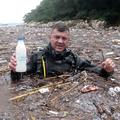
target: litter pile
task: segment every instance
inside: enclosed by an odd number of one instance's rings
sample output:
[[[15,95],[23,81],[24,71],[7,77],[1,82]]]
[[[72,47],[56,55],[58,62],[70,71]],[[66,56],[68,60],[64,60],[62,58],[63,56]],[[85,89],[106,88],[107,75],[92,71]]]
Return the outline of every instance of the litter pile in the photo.
[[[71,34],[71,42],[70,49],[71,49],[83,58],[86,58],[97,64],[101,63],[106,57],[112,58],[116,65],[115,72],[111,77],[107,79],[107,80],[93,73],[89,73],[85,71],[73,75],[72,73],[66,73],[62,75],[48,78],[44,79],[41,79],[36,76],[26,76],[16,83],[12,83],[10,79],[10,71],[8,67],[8,63],[11,55],[14,52],[17,41],[16,40],[20,26],[10,27],[0,28],[0,75],[1,73],[0,80],[0,97],[1,95],[0,104],[0,120],[11,120],[120,120],[120,33],[118,29],[103,29],[99,30],[83,28],[78,28],[74,26],[70,28]],[[26,45],[29,52],[28,55],[29,55],[31,51],[36,50],[40,47],[46,46],[48,42],[47,35],[50,31],[49,27],[46,28],[38,26],[28,27],[30,26],[23,26],[26,40]]]

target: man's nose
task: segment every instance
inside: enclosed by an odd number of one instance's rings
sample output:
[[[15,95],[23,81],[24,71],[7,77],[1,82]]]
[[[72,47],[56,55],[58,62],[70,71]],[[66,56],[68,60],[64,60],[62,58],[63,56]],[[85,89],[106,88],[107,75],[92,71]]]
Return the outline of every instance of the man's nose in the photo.
[[[63,43],[63,39],[60,37],[58,40],[59,43]]]

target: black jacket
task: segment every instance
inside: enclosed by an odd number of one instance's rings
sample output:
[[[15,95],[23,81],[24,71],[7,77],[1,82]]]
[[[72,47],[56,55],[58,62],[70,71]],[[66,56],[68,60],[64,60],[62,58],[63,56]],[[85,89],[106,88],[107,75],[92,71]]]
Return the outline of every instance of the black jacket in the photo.
[[[91,62],[87,60],[84,60],[80,59],[80,57],[72,52],[71,50],[65,49],[62,53],[58,53],[53,50],[50,44],[46,47],[46,48],[37,52],[32,55],[31,56],[29,61],[27,65],[27,72],[23,74],[36,74],[40,76],[41,76],[41,78],[49,76],[53,76],[62,74],[66,72],[68,72],[81,71],[86,70],[90,72],[93,72],[103,77],[107,78],[111,74],[107,72],[103,69],[93,64],[91,64]],[[20,79],[20,73],[15,72],[11,71],[11,76],[12,80]]]

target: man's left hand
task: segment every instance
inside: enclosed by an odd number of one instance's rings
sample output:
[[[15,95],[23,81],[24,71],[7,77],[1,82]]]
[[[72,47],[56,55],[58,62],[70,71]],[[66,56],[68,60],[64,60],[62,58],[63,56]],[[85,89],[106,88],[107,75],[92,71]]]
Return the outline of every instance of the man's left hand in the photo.
[[[109,58],[108,58],[103,62],[101,63],[101,67],[108,72],[113,72],[114,71],[115,65],[113,61]]]

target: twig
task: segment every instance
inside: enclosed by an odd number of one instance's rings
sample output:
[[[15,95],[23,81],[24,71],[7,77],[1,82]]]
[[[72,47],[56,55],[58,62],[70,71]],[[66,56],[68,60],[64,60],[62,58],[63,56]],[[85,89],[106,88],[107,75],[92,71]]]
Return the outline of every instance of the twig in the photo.
[[[52,77],[45,78],[44,80],[49,80],[47,81],[52,80],[58,78],[65,79],[62,77],[70,77],[70,75],[63,74],[63,75],[56,76]]]
[[[34,115],[30,112],[29,112],[31,120],[36,120]]]
[[[17,96],[14,97],[9,99],[10,101],[17,100],[21,99],[29,95],[31,95],[39,92],[39,89],[48,87],[57,86],[62,86],[68,84],[70,84],[70,82],[68,83],[62,83],[61,82],[54,84],[50,84],[37,88],[32,89],[32,90],[27,93]]]
[[[104,112],[101,106],[99,105],[98,104],[94,99],[93,103],[94,105],[97,109],[97,110],[100,115],[104,113]]]
[[[71,88],[65,92],[62,93],[55,97],[51,100],[50,101],[52,104],[54,102],[55,104],[55,101],[59,98],[64,96],[70,92],[71,91],[78,86],[78,85],[79,84],[75,85]]]
[[[41,79],[41,80],[37,81],[37,83],[33,86],[36,87],[39,86],[40,87],[46,84],[49,84],[50,82],[53,83],[53,82],[55,83],[57,81],[57,82],[60,81],[64,83],[64,82],[68,82],[69,80],[67,79],[70,75],[65,75],[64,73],[63,75],[55,76],[54,77],[48,77],[49,78]],[[59,77],[59,80],[58,80]],[[56,79],[57,79],[57,80]],[[62,81],[61,80],[62,80]]]

